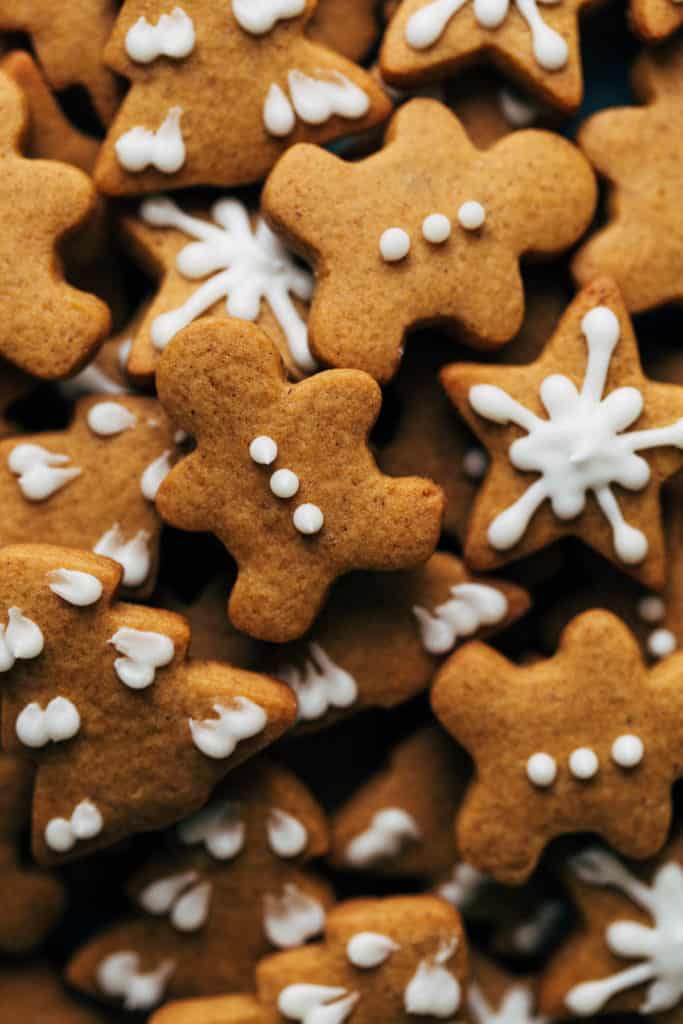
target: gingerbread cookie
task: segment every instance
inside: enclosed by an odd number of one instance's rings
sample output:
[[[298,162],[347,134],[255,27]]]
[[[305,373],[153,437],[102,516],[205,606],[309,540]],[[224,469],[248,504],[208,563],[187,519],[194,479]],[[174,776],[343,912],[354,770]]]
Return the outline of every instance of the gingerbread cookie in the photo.
[[[545,1018],[541,1017],[538,1010],[535,978],[528,978],[512,975],[481,955],[476,955],[472,957],[471,976],[467,991],[464,1020],[469,1024],[546,1024]]]
[[[95,194],[91,183],[81,171],[62,163],[42,160],[27,160],[20,154],[19,145],[27,126],[27,106],[19,87],[5,74],[0,73],[0,152],[3,158],[0,164],[0,212],[4,226],[0,255],[3,265],[3,300],[6,313],[0,331],[0,354],[25,371],[41,378],[60,378],[76,372],[89,358],[109,327],[109,310],[100,300],[67,284],[63,278],[56,252],[57,245],[66,234],[85,222],[95,204]]]
[[[389,100],[368,72],[305,36],[306,26],[316,8],[316,0],[237,0],[217,4],[212,0],[186,0],[172,11],[160,0],[126,0],[104,55],[110,65],[133,83],[105,140],[95,173],[98,187],[108,195],[137,194],[200,184],[230,186],[261,180],[288,146],[303,140],[318,143],[362,131],[384,120],[392,108]]]
[[[144,385],[152,382],[160,353],[182,329],[204,314],[232,316],[256,322],[273,338],[292,375],[301,377],[317,368],[308,345],[306,321],[307,304],[313,293],[313,274],[291,255],[258,214],[235,197],[188,205],[163,196],[145,199],[135,215],[123,219],[124,236],[137,262],[159,283],[158,290],[137,327],[127,369],[133,379]]]
[[[295,701],[285,684],[216,662],[187,660],[190,632],[184,619],[170,612],[114,602],[123,571],[114,561],[80,551],[40,545],[18,545],[0,549],[0,597],[6,621],[0,648],[0,668],[4,674],[2,696],[2,745],[7,752],[33,759],[38,766],[33,801],[33,851],[40,864],[61,861],[104,847],[131,833],[162,828],[198,810],[218,781],[230,770],[283,733],[295,716]]]
[[[567,113],[573,112],[581,102],[583,91],[578,25],[579,12],[590,0],[562,0],[554,5],[543,2],[542,13],[536,0],[516,0],[512,3],[497,4],[491,1],[467,4],[464,0],[403,0],[387,29],[382,46],[380,62],[383,77],[391,84],[407,86],[450,76],[479,56],[489,57],[503,72],[520,81],[548,103]]]
[[[513,131],[525,128],[548,127],[551,120],[547,109],[489,72],[477,68],[465,72],[443,83],[443,101],[456,113],[474,144],[481,149],[487,148]]]
[[[267,181],[262,198],[264,212],[284,239],[317,266],[317,280],[308,322],[311,350],[324,364],[362,368],[383,383],[397,371],[407,329],[431,323],[455,329],[474,347],[493,350],[510,340],[521,327],[525,302],[519,274],[519,258],[526,252],[557,254],[577,240],[590,223],[596,198],[594,177],[583,157],[569,142],[547,132],[515,132],[482,152],[474,147],[454,114],[438,101],[417,98],[400,108],[391,121],[382,151],[353,164],[322,150],[299,145],[281,159]]]
[[[609,188],[608,222],[579,249],[571,266],[579,284],[586,284],[599,273],[609,273],[620,287],[629,311],[638,312],[683,299],[680,270],[683,265],[683,243],[679,242],[683,216],[678,210],[678,191],[675,186],[675,174],[683,154],[681,134],[678,130],[683,92],[683,42],[676,41],[663,48],[646,51],[634,66],[633,83],[636,94],[646,105],[639,108],[614,108],[599,112],[585,122],[579,131],[579,144],[600,175],[607,180]]]
[[[437,674],[432,691],[432,706],[439,720],[471,754],[477,773],[456,821],[457,845],[464,858],[507,884],[518,884],[529,876],[548,841],[561,834],[586,831],[597,832],[625,855],[643,858],[654,854],[664,843],[671,818],[670,789],[680,772],[676,754],[676,706],[683,700],[677,680],[683,664],[683,656],[676,654],[648,670],[635,638],[619,619],[605,611],[593,610],[573,620],[562,635],[559,650],[553,658],[518,667],[492,649],[475,641],[455,653]]]
[[[316,41],[335,50],[351,60],[358,61],[365,57],[377,39],[379,32],[377,13],[378,0],[318,0],[317,7],[309,24],[308,34]]]
[[[152,1024],[279,1024],[285,1020],[305,1022],[320,1020],[342,1024],[349,1019],[355,1024],[406,1024],[418,1017],[451,1020],[464,1002],[467,971],[466,942],[458,914],[443,901],[426,895],[375,900],[356,900],[338,905],[328,916],[325,941],[300,949],[277,954],[263,960],[257,970],[257,995],[172,1004],[152,1017]]]
[[[0,533],[0,544],[41,542],[89,549],[119,562],[123,569],[123,581],[127,595],[144,596],[151,594],[158,567],[160,522],[155,506],[156,492],[177,456],[176,431],[156,399],[125,395],[85,397],[78,402],[72,423],[65,431],[16,436],[0,442],[0,501],[4,511]]]
[[[344,716],[373,706],[388,708],[408,700],[427,686],[441,657],[469,638],[494,635],[522,616],[529,609],[529,596],[523,589],[503,580],[470,576],[462,561],[446,553],[435,553],[421,568],[400,574],[354,573],[338,582],[307,637],[289,649],[275,651],[272,661],[273,674],[287,682],[297,694],[300,727],[309,729],[327,726]]]
[[[630,0],[629,15],[629,22],[634,31],[646,42],[657,42],[668,37],[678,30],[683,24],[683,12],[680,8],[679,0]]]
[[[95,395],[119,396],[131,393],[132,389],[130,380],[127,373],[127,365],[136,331],[144,312],[144,307],[132,317],[123,329],[107,338],[100,348],[94,360],[75,376],[59,384],[60,391],[69,399]]]
[[[367,375],[354,371],[320,373],[294,386],[287,382],[282,363],[269,337],[253,325],[237,319],[206,319],[186,329],[165,350],[157,371],[158,394],[169,415],[197,441],[197,450],[177,465],[160,487],[156,504],[164,520],[185,530],[207,530],[217,535],[238,563],[238,577],[230,596],[229,611],[234,626],[258,638],[279,642],[298,638],[309,628],[335,578],[357,568],[379,570],[406,569],[424,562],[434,550],[439,535],[443,505],[442,492],[429,481],[413,478],[393,479],[380,474],[367,446],[367,436],[380,408],[380,389]]]
[[[9,1021],[20,1021],[24,1024],[106,1024],[110,1019],[98,1011],[82,1003],[63,987],[53,967],[46,962],[3,964],[0,968],[0,1004]]]
[[[489,450],[491,468],[477,497],[469,527],[465,554],[469,564],[478,569],[491,569],[531,553],[566,535],[576,535],[648,587],[663,588],[667,574],[659,499],[661,483],[683,465],[683,389],[647,380],[641,369],[636,338],[618,288],[610,279],[600,279],[582,291],[568,308],[540,358],[529,366],[507,367],[457,363],[442,370],[442,382],[455,405]]]
[[[206,808],[176,827],[177,841],[170,853],[156,855],[133,876],[127,889],[139,912],[86,943],[68,967],[68,978],[77,988],[97,998],[124,1004],[125,1009],[149,1009],[165,1000],[248,990],[257,961],[275,948],[295,948],[319,934],[324,927],[326,909],[334,902],[330,888],[302,866],[326,851],[327,829],[323,812],[294,775],[261,759],[236,773],[220,787]]]

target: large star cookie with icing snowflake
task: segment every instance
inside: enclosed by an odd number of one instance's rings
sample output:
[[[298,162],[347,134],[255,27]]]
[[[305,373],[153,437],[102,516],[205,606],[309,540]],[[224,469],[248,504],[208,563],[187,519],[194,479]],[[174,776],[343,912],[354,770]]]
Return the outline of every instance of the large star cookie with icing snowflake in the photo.
[[[256,973],[256,996],[229,996],[168,1005],[152,1018],[151,1024],[210,1024],[221,1020],[222,1024],[277,1024],[286,1020],[309,1024],[317,1021],[337,1024],[408,1024],[418,1018],[452,1020],[464,1004],[467,972],[467,944],[457,912],[444,901],[427,895],[392,898],[354,900],[337,905],[328,915],[324,941],[269,957],[261,962]]]
[[[478,569],[491,568],[532,553],[561,537],[575,534],[646,585],[661,589],[667,577],[659,497],[662,482],[683,465],[683,388],[649,381],[641,369],[636,339],[617,286],[604,278],[583,290],[569,307],[541,357],[529,366],[501,367],[457,363],[442,370],[442,379],[449,395],[490,452],[492,465],[476,501],[470,522],[466,550],[468,561]]]
[[[641,866],[624,862],[607,849],[593,844],[569,859],[566,865],[566,879],[581,914],[581,927],[564,943],[543,974],[540,997],[543,1010],[552,1015],[593,1018],[593,1014],[616,1014],[634,1010],[648,1019],[677,1024],[683,1019],[683,967],[681,963],[680,921],[683,915],[683,841],[677,832],[654,861]]]
[[[318,278],[308,320],[311,351],[326,365],[362,368],[383,383],[398,370],[407,329],[436,322],[476,348],[496,349],[512,338],[522,325],[525,297],[519,273],[519,258],[531,251],[555,256],[581,236],[592,218],[596,196],[593,173],[575,147],[557,135],[541,131],[512,133],[482,152],[473,145],[454,113],[436,100],[416,99],[401,107],[392,120],[381,152],[351,164],[317,147],[297,146],[281,159],[267,181],[262,198],[264,213],[277,232],[315,264]]]
[[[489,56],[494,63],[514,77],[520,79],[543,100],[567,112],[575,110],[581,102],[583,88],[578,26],[579,11],[589,0],[403,0],[386,33],[381,52],[380,67],[385,81],[398,86],[408,86],[447,77],[471,62],[474,56]]]
[[[556,656],[527,666],[517,666],[491,648],[473,641],[456,652],[438,673],[432,690],[432,707],[442,723],[473,757],[477,771],[456,820],[456,841],[463,858],[507,884],[517,884],[529,877],[548,841],[562,834],[595,831],[624,855],[642,858],[655,854],[665,842],[672,816],[670,789],[681,773],[680,758],[683,654],[675,654],[648,670],[635,637],[613,614],[595,609],[573,620],[563,633]]]
[[[185,0],[172,10],[160,0],[126,0],[104,55],[113,69],[133,81],[103,145],[95,174],[99,189],[111,195],[135,194],[194,185],[230,186],[255,182],[263,178],[288,146],[301,141],[319,143],[365,130],[386,119],[392,104],[378,82],[364,69],[307,37],[304,30],[316,7],[316,0]]]
[[[159,489],[157,506],[163,518],[181,529],[214,532],[238,562],[238,576],[228,604],[233,625],[258,638],[278,642],[298,638],[310,626],[335,579],[354,569],[392,570],[416,567],[432,554],[439,536],[443,506],[442,492],[430,481],[414,477],[392,479],[379,472],[366,440],[380,409],[381,391],[370,377],[358,371],[328,371],[293,385],[287,381],[281,359],[267,334],[243,320],[206,318],[187,328],[168,346],[159,363],[157,382],[161,401],[174,421],[198,441],[196,450],[176,465]]]

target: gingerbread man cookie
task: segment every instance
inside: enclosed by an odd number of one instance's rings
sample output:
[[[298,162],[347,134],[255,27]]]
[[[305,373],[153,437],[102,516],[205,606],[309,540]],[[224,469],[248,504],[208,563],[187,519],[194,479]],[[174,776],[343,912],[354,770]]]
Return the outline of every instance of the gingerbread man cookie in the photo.
[[[325,852],[328,832],[322,810],[294,775],[261,759],[234,774],[214,795],[208,806],[176,827],[177,842],[170,853],[156,855],[133,876],[128,887],[138,915],[113,926],[87,943],[68,965],[69,982],[95,998],[124,1005],[125,1009],[150,1009],[165,1000],[243,991],[250,987],[257,961],[275,948],[294,948],[323,931],[326,909],[334,902],[330,888],[301,866]]]
[[[64,431],[13,437],[0,442],[0,501],[4,511],[0,533],[0,544],[42,542],[89,549],[119,562],[123,569],[123,583],[127,593],[145,597],[151,593],[158,567],[161,524],[155,507],[156,492],[177,456],[176,432],[156,399],[118,395],[85,397],[78,402],[72,424]]]
[[[606,611],[593,610],[573,620],[562,635],[559,650],[553,658],[518,667],[490,648],[474,641],[457,651],[437,674],[432,691],[432,706],[440,721],[474,758],[477,772],[455,824],[458,848],[465,859],[507,884],[517,884],[529,877],[547,843],[560,834],[588,831],[597,832],[625,855],[643,858],[654,854],[664,844],[671,819],[670,787],[679,775],[676,707],[683,704],[683,692],[678,682],[683,663],[683,655],[674,655],[648,671],[636,640],[620,620]]]
[[[41,378],[59,378],[74,373],[86,362],[108,330],[110,318],[108,308],[94,296],[74,288],[64,281],[56,253],[57,245],[66,234],[85,222],[94,207],[95,193],[91,183],[80,170],[59,162],[24,159],[18,147],[27,127],[27,106],[19,87],[5,74],[0,73],[0,198],[0,213],[4,226],[0,256],[3,266],[3,301],[6,312],[0,330],[0,354],[25,371]]]
[[[464,1003],[467,968],[466,942],[458,914],[443,901],[429,896],[413,896],[374,900],[356,900],[340,904],[328,915],[325,942],[278,954],[262,960],[257,970],[257,995],[172,1004],[155,1014],[150,1024],[281,1024],[285,1021],[298,1021],[307,1024],[320,1019],[335,1024],[408,1024],[417,1017],[451,1020]]]
[[[524,556],[572,533],[647,586],[662,589],[666,579],[666,564],[659,498],[661,483],[683,465],[683,388],[648,381],[641,369],[636,338],[617,286],[608,279],[600,279],[580,293],[566,312],[540,358],[529,366],[509,367],[457,363],[442,370],[442,382],[455,405],[489,450],[491,465],[471,515],[466,548],[467,562],[477,569],[490,569]]]
[[[183,529],[209,531],[217,535],[239,564],[238,577],[230,597],[229,610],[234,626],[258,638],[279,642],[298,638],[310,626],[335,578],[354,569],[393,570],[413,567],[428,559],[438,541],[443,505],[442,492],[429,481],[413,478],[393,479],[380,474],[367,446],[367,436],[380,408],[380,390],[368,375],[355,371],[322,372],[296,385],[288,384],[282,363],[268,335],[246,321],[208,318],[186,329],[165,350],[156,373],[159,395],[170,416],[197,441],[197,449],[174,468],[158,490],[157,506],[164,520]]]
[[[306,37],[305,28],[316,8],[316,0],[241,0],[187,0],[172,10],[160,0],[126,0],[104,56],[112,67],[133,82],[104,143],[96,171],[97,185],[107,195],[138,194],[199,184],[229,186],[261,180],[288,146],[301,141],[320,143],[368,129],[386,118],[392,104],[367,71]]]
[[[596,198],[594,177],[583,157],[569,142],[547,132],[515,132],[484,151],[474,148],[454,113],[435,100],[415,99],[400,108],[391,121],[382,151],[352,164],[320,149],[299,145],[283,157],[268,179],[262,198],[264,212],[284,239],[316,265],[317,279],[308,322],[311,350],[324,364],[362,368],[384,383],[397,371],[407,329],[431,323],[458,330],[474,348],[496,349],[512,338],[522,325],[524,302],[518,259],[527,252],[557,254],[577,240],[591,221]]]
[[[480,55],[487,56],[503,71],[521,82],[547,102],[568,113],[574,111],[581,102],[583,90],[578,24],[579,12],[590,0],[562,0],[558,3],[550,3],[546,0],[516,0],[497,3],[493,0],[468,3],[464,0],[403,0],[385,33],[381,54],[381,74],[391,85],[408,86],[447,77]]]
[[[0,646],[2,681],[2,745],[8,752],[35,760],[37,768],[33,802],[33,851],[40,864],[76,857],[113,843],[131,833],[162,828],[199,809],[217,782],[230,770],[283,733],[295,717],[295,701],[285,684],[219,663],[186,659],[190,636],[186,621],[173,613],[113,601],[123,571],[114,561],[72,549],[37,545],[18,545],[0,549],[0,599],[5,623]]]
[[[679,241],[683,227],[683,215],[679,212],[676,176],[683,154],[679,125],[683,95],[683,43],[678,39],[665,47],[646,51],[634,65],[633,84],[635,93],[646,105],[641,107],[613,108],[599,112],[584,122],[579,132],[579,144],[596,169],[609,183],[608,222],[580,248],[573,260],[573,272],[579,284],[586,284],[598,274],[607,273],[617,281],[629,311],[639,312],[682,299],[681,272],[683,265],[683,244]]]
[[[127,366],[130,376],[143,386],[153,382],[155,367],[161,352],[182,329],[204,314],[233,316],[256,322],[273,338],[292,375],[301,377],[317,368],[307,343],[306,308],[314,290],[313,274],[291,255],[258,214],[236,197],[226,197],[211,203],[181,204],[166,196],[148,198],[141,203],[136,215],[124,218],[123,233],[136,261],[159,281],[158,290],[137,327]]]

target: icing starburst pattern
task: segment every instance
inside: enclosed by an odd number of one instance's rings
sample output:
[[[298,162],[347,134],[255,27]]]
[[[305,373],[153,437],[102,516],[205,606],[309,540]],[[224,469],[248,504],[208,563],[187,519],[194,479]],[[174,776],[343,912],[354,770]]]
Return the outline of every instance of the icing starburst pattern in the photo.
[[[652,927],[633,921],[615,921],[608,926],[605,937],[610,951],[618,956],[643,959],[641,963],[600,980],[582,983],[570,990],[565,999],[567,1007],[576,1015],[589,1016],[599,1012],[614,995],[648,982],[645,1000],[639,1009],[640,1013],[659,1013],[673,1008],[683,995],[683,871],[677,862],[666,863],[657,870],[649,886],[633,875],[611,853],[597,848],[588,850],[573,859],[572,866],[575,873],[582,881],[592,885],[610,886],[627,896],[636,906],[646,911],[654,921]]]
[[[514,985],[505,992],[497,1010],[493,1007],[485,996],[481,988],[475,983],[470,983],[467,994],[467,1004],[469,1012],[474,1024],[546,1024],[546,1018],[535,1015],[534,1008],[534,995],[528,987],[523,985]]]
[[[683,448],[683,419],[665,427],[625,432],[643,413],[644,395],[635,387],[620,387],[603,396],[611,359],[620,338],[619,320],[607,306],[596,306],[580,322],[589,355],[580,392],[567,376],[555,373],[542,381],[539,394],[549,418],[543,419],[519,403],[500,387],[484,384],[471,387],[468,401],[477,414],[499,425],[516,424],[528,433],[511,444],[508,455],[512,465],[520,471],[540,473],[540,478],[528,487],[518,500],[497,516],[488,528],[488,541],[495,550],[508,550],[520,541],[537,509],[548,499],[556,516],[562,520],[574,520],[585,508],[587,491],[592,491],[611,528],[615,552],[622,563],[639,564],[648,553],[648,542],[643,532],[626,523],[611,485],[616,484],[632,492],[644,489],[650,478],[650,467],[637,451],[668,446]]]
[[[566,65],[568,58],[568,47],[563,37],[546,23],[540,13],[537,0],[512,0],[515,7],[530,29],[533,55],[540,66],[549,71],[558,70]],[[451,20],[466,4],[469,0],[433,0],[409,18],[405,31],[406,42],[414,49],[421,50],[429,48],[440,38]],[[510,0],[474,0],[474,15],[477,22],[483,28],[494,29],[500,26],[508,16],[511,4]],[[542,4],[556,4],[559,0],[541,0]]]
[[[221,199],[214,204],[211,211],[213,223],[186,213],[169,197],[161,196],[144,200],[138,213],[145,223],[158,228],[174,228],[197,240],[182,248],[177,257],[175,266],[186,279],[197,280],[206,279],[182,306],[155,317],[151,327],[152,342],[157,349],[163,350],[177,333],[207,311],[218,301],[225,298],[227,312],[232,316],[256,322],[263,300],[269,306],[286,339],[293,360],[301,372],[310,373],[317,367],[308,344],[307,327],[292,299],[292,295],[307,303],[313,294],[313,277],[310,271],[301,267],[260,217],[252,228],[247,208],[236,199]]]

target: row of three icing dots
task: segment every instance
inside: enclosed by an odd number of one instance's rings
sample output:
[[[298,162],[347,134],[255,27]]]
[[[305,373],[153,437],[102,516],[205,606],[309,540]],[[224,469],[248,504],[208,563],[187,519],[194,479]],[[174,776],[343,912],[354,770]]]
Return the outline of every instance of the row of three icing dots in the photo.
[[[639,736],[624,733],[613,742],[611,750],[611,757],[615,764],[622,768],[634,768],[641,762],[644,755],[644,745]],[[529,781],[537,787],[546,788],[553,784],[557,776],[557,762],[550,754],[543,752],[536,752],[528,759],[526,769]],[[599,770],[599,759],[595,751],[585,746],[574,750],[568,758],[569,771],[574,778],[584,781],[593,778]]]
[[[318,506],[310,503],[305,503],[297,506],[292,517],[293,524],[298,531],[305,535],[314,535],[320,531],[324,523],[324,514]],[[275,496],[284,500],[294,497],[299,492],[300,482],[298,477],[291,469],[283,468],[274,471],[270,478],[270,489]],[[263,435],[255,438],[250,444],[249,451],[252,460],[259,465],[270,466],[274,463],[278,455],[278,447],[276,442],[270,437]]]
[[[391,227],[384,231],[380,238],[379,245],[380,254],[386,262],[398,262],[407,256],[411,247],[411,240],[408,232],[399,227]],[[451,220],[443,213],[432,213],[425,218],[422,224],[422,234],[426,241],[435,245],[443,244],[450,238],[452,230]],[[460,205],[457,216],[460,226],[467,231],[476,231],[482,227],[486,218],[486,210],[482,204],[474,200],[469,200]]]

